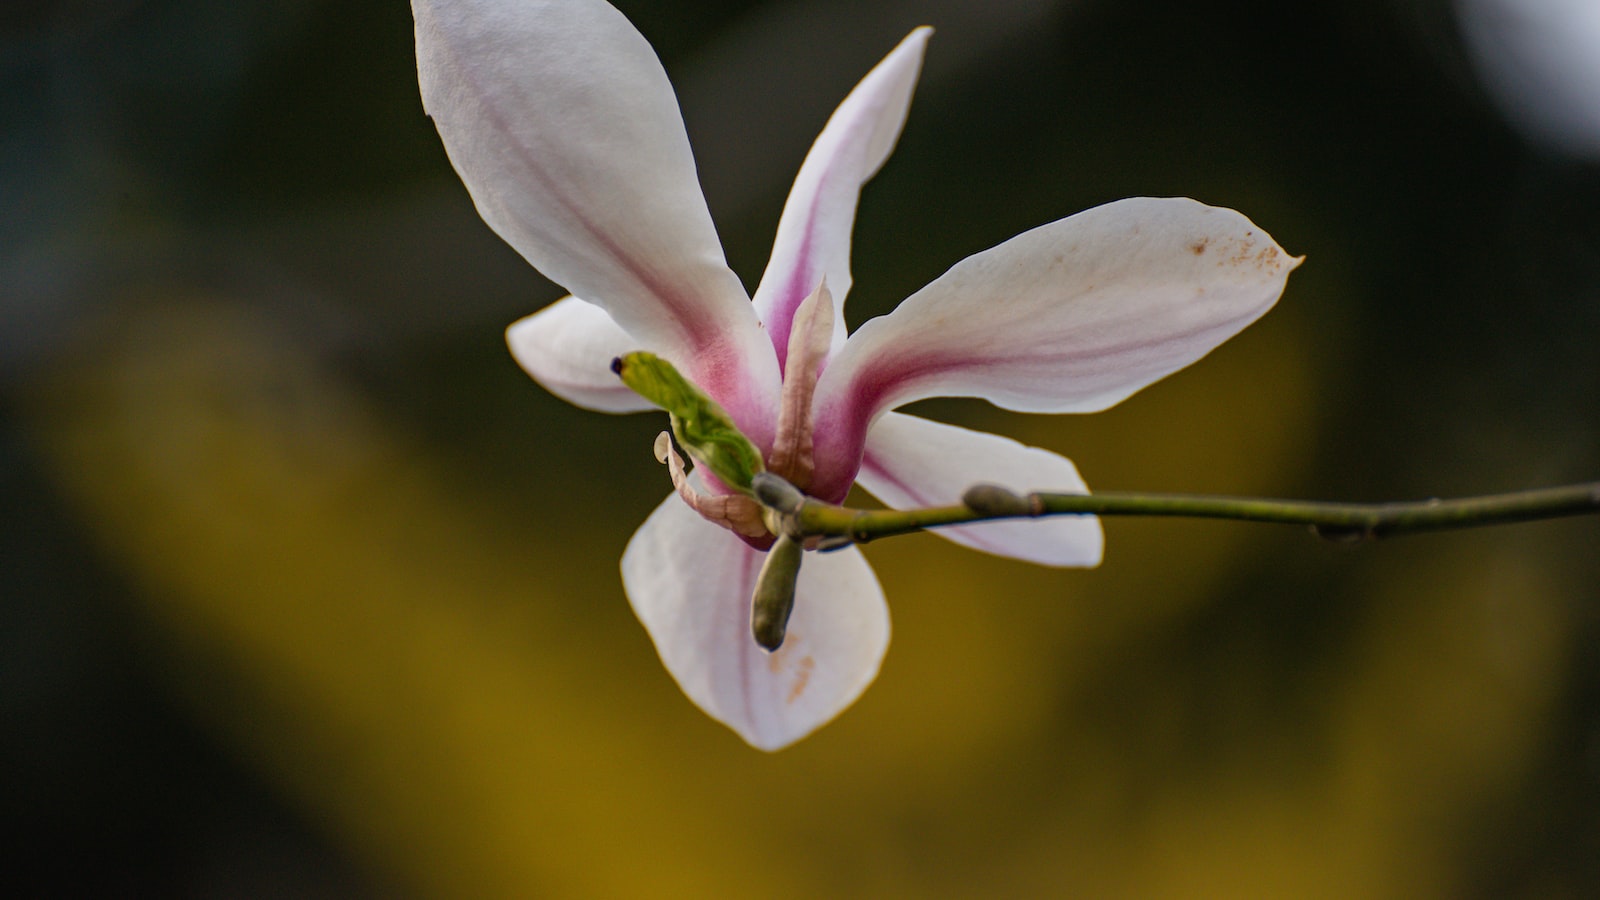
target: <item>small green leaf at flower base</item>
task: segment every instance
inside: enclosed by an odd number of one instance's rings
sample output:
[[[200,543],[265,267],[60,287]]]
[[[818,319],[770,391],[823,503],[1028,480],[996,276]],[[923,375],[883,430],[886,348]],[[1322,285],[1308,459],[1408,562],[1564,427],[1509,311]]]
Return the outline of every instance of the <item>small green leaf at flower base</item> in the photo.
[[[613,359],[612,369],[628,388],[669,413],[674,436],[687,454],[730,488],[749,493],[753,476],[765,470],[760,452],[737,428],[724,409],[681,375],[669,362],[649,352],[638,351]]]

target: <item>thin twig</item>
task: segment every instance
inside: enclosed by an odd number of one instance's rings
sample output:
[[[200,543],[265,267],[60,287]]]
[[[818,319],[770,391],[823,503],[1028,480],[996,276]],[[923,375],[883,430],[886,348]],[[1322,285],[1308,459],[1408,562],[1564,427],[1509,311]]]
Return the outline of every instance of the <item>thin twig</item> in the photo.
[[[1149,516],[1222,519],[1304,525],[1324,539],[1346,541],[1600,513],[1600,481],[1581,484],[1449,500],[1359,504],[1198,495],[1113,492],[1087,495],[1048,493],[1021,495],[990,485],[979,485],[966,493],[963,505],[902,510],[865,510],[829,505],[769,483],[765,495],[780,502],[768,504],[798,538],[820,538],[823,547],[857,543],[931,528],[994,520],[1062,515]],[[776,478],[764,472],[757,480]]]

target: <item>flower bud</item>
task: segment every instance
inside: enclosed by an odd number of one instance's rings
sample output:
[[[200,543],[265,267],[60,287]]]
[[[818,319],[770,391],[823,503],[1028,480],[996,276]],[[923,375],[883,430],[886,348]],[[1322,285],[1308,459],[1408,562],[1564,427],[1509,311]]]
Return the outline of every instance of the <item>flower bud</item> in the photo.
[[[769,552],[760,572],[752,600],[751,629],[756,643],[769,652],[778,650],[785,639],[787,624],[793,609],[798,575],[803,555],[803,549],[800,543],[787,535],[779,535]]]

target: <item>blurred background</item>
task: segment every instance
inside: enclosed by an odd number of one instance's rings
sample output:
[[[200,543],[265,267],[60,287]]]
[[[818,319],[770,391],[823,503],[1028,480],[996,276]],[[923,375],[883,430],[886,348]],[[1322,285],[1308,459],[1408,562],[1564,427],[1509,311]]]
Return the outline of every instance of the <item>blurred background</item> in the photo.
[[[751,750],[680,695],[626,605],[616,567],[627,538],[670,487],[650,451],[658,416],[608,417],[569,408],[526,379],[503,348],[504,325],[561,296],[479,222],[418,101],[408,5],[368,0],[13,0],[0,8],[0,632],[0,890],[26,897],[1588,897],[1600,892],[1600,519],[1574,519],[1344,547],[1287,528],[1215,522],[1109,521],[1106,561],[1095,571],[1048,571],[909,536],[867,548],[893,608],[895,639],[878,683],[833,725],[776,756]],[[1209,4],[1156,0],[616,0],[658,50],[674,80],[731,265],[754,287],[791,177],[835,102],[915,24],[938,28],[900,149],[863,195],[850,322],[883,312],[965,255],[1082,208],[1130,195],[1185,195],[1242,210],[1305,261],[1275,312],[1202,362],[1098,416],[1026,417],[971,402],[927,402],[918,413],[1009,434],[1074,458],[1092,487],[1381,500],[1470,494],[1600,478],[1600,5],[1586,0],[1245,0]]]

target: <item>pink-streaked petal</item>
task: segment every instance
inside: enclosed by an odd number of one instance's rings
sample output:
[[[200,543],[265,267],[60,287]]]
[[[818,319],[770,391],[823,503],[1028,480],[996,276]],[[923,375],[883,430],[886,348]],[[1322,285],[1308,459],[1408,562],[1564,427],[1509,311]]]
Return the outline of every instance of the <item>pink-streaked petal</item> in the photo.
[[[601,0],[413,0],[422,101],[485,222],[550,279],[605,310],[624,330],[675,362],[741,421],[776,395],[778,374],[772,352],[739,281],[727,267],[696,178],[695,168],[672,87],[649,44],[616,9]]]
[[[801,569],[794,610],[783,646],[774,654],[765,653],[753,640],[750,623],[751,597],[765,554],[749,548],[730,532],[706,522],[671,495],[636,532],[622,559],[623,582],[634,611],[653,639],[665,666],[691,700],[760,750],[775,750],[799,740],[849,706],[875,677],[888,642],[890,621],[880,586],[863,556],[853,548],[826,554],[806,553]]]
[[[796,310],[825,277],[841,309],[851,284],[850,255],[851,235],[861,186],[882,166],[902,130],[931,29],[925,26],[915,30],[875,67],[839,106],[812,147],[794,183],[781,218],[771,258],[753,302],[781,360],[786,355],[789,330]],[[845,323],[842,314],[835,321],[832,343],[835,347],[845,340]]]
[[[544,388],[568,402],[584,408],[609,413],[629,413],[655,409],[650,403],[626,387],[610,368],[611,361],[620,355],[645,348],[612,320],[604,310],[571,295],[534,314],[514,322],[506,331],[507,344],[519,365]]]
[[[1298,259],[1287,255],[1268,234],[1239,213],[1185,199],[1136,198],[1107,204],[1035,229],[961,262],[885,316],[869,321],[852,335],[824,372],[816,396],[818,496],[847,485],[849,461],[859,452],[868,424],[882,411],[930,396],[976,396],[1005,408],[1033,412],[1092,412],[1109,407],[1148,384],[1195,361],[1273,307]],[[823,460],[836,469],[824,477]]]
[[[998,484],[1023,495],[1030,492],[1089,493],[1073,464],[1062,456],[1003,437],[891,412],[880,417],[869,430],[858,483],[888,506],[899,509],[958,504],[964,490],[978,483]],[[1051,566],[1091,567],[1099,564],[1102,554],[1104,537],[1098,520],[1093,516],[1060,517],[999,521],[968,526],[933,529],[933,533],[977,550]]]

